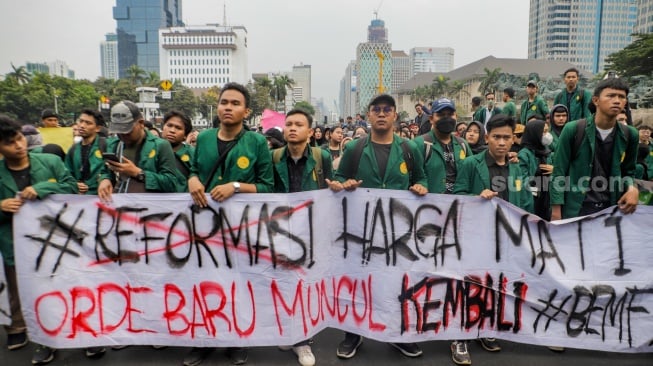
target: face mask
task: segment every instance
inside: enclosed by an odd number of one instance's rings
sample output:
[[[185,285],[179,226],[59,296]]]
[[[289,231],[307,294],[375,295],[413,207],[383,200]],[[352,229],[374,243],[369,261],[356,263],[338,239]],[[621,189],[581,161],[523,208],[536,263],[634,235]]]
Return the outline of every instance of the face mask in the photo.
[[[487,101],[487,105],[490,109],[491,108],[494,106],[494,100],[489,100]]]
[[[456,122],[456,120],[450,117],[446,117],[437,121],[436,125],[435,126],[438,131],[443,134],[449,134],[453,132],[455,128]]]
[[[541,141],[542,145],[547,146],[551,145],[551,144],[553,141],[553,136],[551,133],[547,132],[548,133],[543,134]]]
[[[73,139],[73,143],[78,143],[82,142],[83,138],[82,136],[74,136]]]

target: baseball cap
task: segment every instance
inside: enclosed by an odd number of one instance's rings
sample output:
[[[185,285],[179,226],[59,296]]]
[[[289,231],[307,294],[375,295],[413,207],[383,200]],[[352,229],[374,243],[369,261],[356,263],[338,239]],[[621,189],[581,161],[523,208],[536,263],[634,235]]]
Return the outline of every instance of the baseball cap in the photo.
[[[109,127],[109,133],[126,134],[132,131],[134,124],[142,115],[137,106],[133,102],[125,100],[127,101],[122,101],[111,108],[111,123]]]
[[[381,94],[379,95],[372,99],[373,100],[369,103],[368,108],[368,109],[372,106],[380,104],[386,104],[393,107],[396,107],[396,103],[394,98],[391,96],[387,94]]]
[[[527,86],[532,86],[530,85],[537,87],[538,85],[536,81],[534,80],[530,80],[527,82]]]
[[[519,124],[519,123],[515,125],[514,135],[515,134],[523,134],[525,130],[525,126],[523,124]]]
[[[41,119],[45,119],[47,118],[54,117],[59,118],[59,117],[55,112],[54,110],[50,109],[44,109],[41,114]]]
[[[456,111],[455,104],[453,101],[447,98],[440,98],[432,103],[432,112],[436,113],[448,108],[454,111]]]

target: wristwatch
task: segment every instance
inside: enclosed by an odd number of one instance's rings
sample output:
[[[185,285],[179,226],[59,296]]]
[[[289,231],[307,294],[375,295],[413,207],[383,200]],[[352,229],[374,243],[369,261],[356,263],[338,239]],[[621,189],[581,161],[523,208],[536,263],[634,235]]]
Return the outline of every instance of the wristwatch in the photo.
[[[142,170],[137,174],[138,175],[134,178],[140,182],[144,182],[145,178],[145,175],[143,170]]]
[[[239,182],[234,182],[232,183],[235,190],[235,193],[239,193],[240,191],[240,187],[241,187]]]

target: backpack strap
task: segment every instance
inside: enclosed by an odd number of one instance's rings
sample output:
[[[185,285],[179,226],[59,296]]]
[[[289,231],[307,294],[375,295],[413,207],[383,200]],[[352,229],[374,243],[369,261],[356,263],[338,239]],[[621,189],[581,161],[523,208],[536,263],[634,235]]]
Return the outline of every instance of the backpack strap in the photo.
[[[366,136],[358,139],[358,140],[354,146],[352,151],[352,155],[350,159],[351,164],[348,164],[348,170],[343,172],[346,179],[355,179],[363,149],[367,141],[368,136]]]
[[[453,135],[453,136],[461,147],[465,154],[465,156],[468,156],[467,147],[465,140],[459,136]]]
[[[414,157],[412,151],[411,151],[407,140],[403,140],[400,145],[403,151],[403,156],[406,163],[409,174],[410,187],[414,184],[413,174],[414,164]]]
[[[281,147],[281,148],[274,149],[273,152],[272,159],[274,164],[280,163],[284,148],[285,147]]]
[[[324,174],[323,168],[325,164],[324,163],[323,159],[322,149],[318,147],[311,147],[312,155],[315,162],[314,172],[317,178],[319,188],[321,189],[326,188],[326,184]]]
[[[423,135],[422,134],[424,141],[424,162],[428,161],[432,154],[432,150],[433,140],[430,134],[431,133],[427,133]]]
[[[578,153],[578,150],[583,140],[585,135],[585,131],[587,123],[586,119],[580,119],[577,123],[574,143],[572,146],[572,152],[571,156],[573,160],[574,159],[576,158]]]

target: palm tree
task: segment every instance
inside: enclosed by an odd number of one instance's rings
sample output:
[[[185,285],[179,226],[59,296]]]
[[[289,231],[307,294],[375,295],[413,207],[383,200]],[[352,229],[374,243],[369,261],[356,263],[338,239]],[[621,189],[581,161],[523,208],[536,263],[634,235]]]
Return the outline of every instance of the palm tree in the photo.
[[[479,86],[478,91],[483,95],[489,92],[494,92],[495,90],[501,74],[501,68],[496,68],[492,70],[488,69],[489,68],[484,68],[485,75],[481,78],[481,82]]]
[[[448,81],[451,80],[447,77],[442,76],[444,75],[438,75],[433,81],[432,85],[433,91],[432,89],[433,99],[441,97],[445,95],[449,89],[449,86]]]
[[[135,64],[130,66],[129,67],[126,72],[127,76],[130,81],[132,85],[142,85],[142,84],[145,79],[146,71],[137,65]]]
[[[469,93],[465,88],[465,82],[458,80],[457,80],[450,84],[447,93],[452,99],[456,99],[461,93],[464,94],[469,95]]]
[[[144,84],[151,87],[158,87],[161,81],[160,78],[159,74],[156,72],[152,71],[148,73],[146,73],[144,80]]]
[[[292,87],[296,83],[292,79],[285,75],[274,76],[272,83],[271,97],[277,102],[277,108],[279,104],[283,105],[283,109],[285,113],[285,103],[284,103],[287,93],[287,89]]]
[[[6,77],[7,79],[11,79],[15,80],[18,84],[25,84],[29,82],[31,78],[31,77],[30,73],[26,70],[25,66],[21,66],[17,68],[11,62],[11,66],[13,70],[13,71],[7,74]]]

